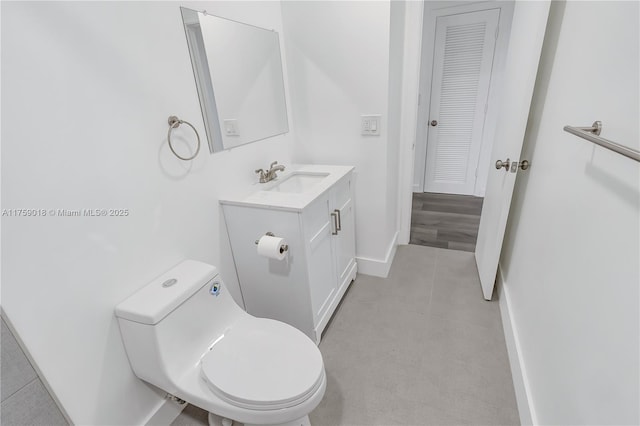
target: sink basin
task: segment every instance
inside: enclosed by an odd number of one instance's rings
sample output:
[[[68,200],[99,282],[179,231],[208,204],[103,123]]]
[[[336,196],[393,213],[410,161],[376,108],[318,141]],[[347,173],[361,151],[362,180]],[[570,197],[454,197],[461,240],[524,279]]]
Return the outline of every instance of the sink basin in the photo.
[[[276,178],[266,183],[255,182],[244,190],[234,191],[235,195],[221,196],[220,203],[226,206],[237,206],[251,208],[264,208],[268,209],[301,212],[318,199],[346,176],[353,172],[354,166],[330,165],[312,165],[296,164],[290,166]]]
[[[326,173],[316,173],[294,172],[287,176],[273,187],[268,190],[273,192],[292,193],[303,193],[309,190],[326,178],[330,174]]]

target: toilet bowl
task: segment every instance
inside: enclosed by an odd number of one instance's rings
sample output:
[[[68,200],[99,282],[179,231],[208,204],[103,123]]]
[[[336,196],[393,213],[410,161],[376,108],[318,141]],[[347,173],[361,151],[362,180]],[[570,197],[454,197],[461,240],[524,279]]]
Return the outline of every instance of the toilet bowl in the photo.
[[[317,346],[303,333],[289,325],[275,320],[253,317],[241,309],[226,290],[216,268],[205,263],[189,260],[183,262],[138,291],[115,308],[125,348],[132,368],[137,377],[160,388],[170,394],[210,412],[210,423],[222,418],[227,425],[233,420],[249,425],[309,425],[308,414],[320,403],[326,388],[326,378],[322,358]]]

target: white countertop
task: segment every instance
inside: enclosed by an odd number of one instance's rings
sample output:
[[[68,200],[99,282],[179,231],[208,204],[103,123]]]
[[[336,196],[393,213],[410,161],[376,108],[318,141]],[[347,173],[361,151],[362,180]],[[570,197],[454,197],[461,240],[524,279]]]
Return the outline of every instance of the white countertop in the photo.
[[[236,198],[227,196],[223,197],[219,200],[221,204],[245,206],[283,210],[297,211],[301,211],[330,188],[342,178],[354,169],[354,166],[325,165],[294,165],[286,168],[284,172],[278,172],[278,177],[267,183],[256,183],[252,185],[254,190],[250,195]],[[296,172],[300,173],[321,174],[329,174],[325,178],[308,190],[301,193],[292,193],[273,191],[269,190],[282,182],[288,177]]]

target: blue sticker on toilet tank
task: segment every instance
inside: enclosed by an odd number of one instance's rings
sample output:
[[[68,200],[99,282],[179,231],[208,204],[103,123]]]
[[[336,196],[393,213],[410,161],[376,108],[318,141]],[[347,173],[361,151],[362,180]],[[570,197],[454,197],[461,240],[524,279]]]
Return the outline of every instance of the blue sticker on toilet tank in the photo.
[[[217,282],[215,282],[211,285],[209,293],[212,295],[218,296],[221,290],[221,283]]]

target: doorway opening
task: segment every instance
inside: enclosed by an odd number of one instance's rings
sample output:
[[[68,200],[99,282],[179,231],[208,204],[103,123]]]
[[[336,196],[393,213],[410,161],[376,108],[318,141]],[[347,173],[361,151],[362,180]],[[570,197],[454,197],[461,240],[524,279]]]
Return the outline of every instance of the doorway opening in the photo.
[[[448,2],[427,2],[424,7],[418,117],[415,155],[410,243],[457,250],[475,251],[486,183],[490,168],[492,143],[498,118],[500,93],[513,11],[513,2],[486,2],[463,5],[453,5]]]
[[[423,34],[434,34],[436,14],[450,7],[452,12],[465,13],[478,6],[490,9],[498,8],[510,18],[498,21],[510,27],[506,32],[500,27],[499,32],[506,34],[503,65],[498,67],[498,55],[494,60],[491,80],[500,84],[490,84],[489,99],[483,129],[483,141],[490,141],[491,149],[481,150],[478,166],[487,168],[487,178],[474,255],[484,298],[491,301],[517,174],[535,172],[535,165],[530,165],[526,158],[521,158],[522,150],[549,14],[550,2],[512,2],[488,1],[470,4],[459,2],[454,4],[443,2],[407,3],[420,5],[422,13],[407,16],[411,37],[422,41],[421,49],[417,44],[410,46],[423,61],[419,67],[406,70],[414,94],[420,93],[422,100],[430,98],[433,67],[431,63],[424,63],[433,57],[434,43],[424,42]],[[426,158],[426,146],[421,146],[421,141],[426,140],[426,124],[439,119],[429,117],[429,109],[424,106],[431,102],[420,102],[407,91],[405,104],[417,113],[407,121],[416,132],[414,145],[407,137],[405,164],[416,163]],[[411,225],[411,192],[424,192],[424,188],[416,187],[410,168],[406,168],[407,172],[401,175],[401,188],[406,188],[400,209],[401,227],[400,242],[405,244],[410,241]],[[495,53],[499,52],[500,38],[498,39]],[[430,55],[424,55],[425,48],[430,51]],[[429,31],[420,30],[420,19],[424,29]]]

